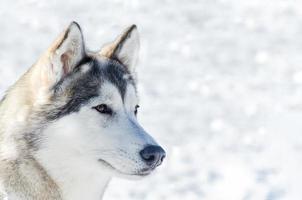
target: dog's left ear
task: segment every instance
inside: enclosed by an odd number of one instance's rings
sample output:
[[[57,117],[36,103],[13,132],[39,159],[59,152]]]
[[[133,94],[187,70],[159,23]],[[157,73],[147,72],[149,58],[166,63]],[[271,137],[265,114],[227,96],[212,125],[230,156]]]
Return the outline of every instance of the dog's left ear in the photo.
[[[106,45],[101,49],[100,54],[108,58],[116,60],[123,64],[128,69],[130,73],[134,73],[136,65],[138,58],[140,42],[139,41],[139,36],[136,25],[132,25],[125,30],[115,41],[111,43]]]

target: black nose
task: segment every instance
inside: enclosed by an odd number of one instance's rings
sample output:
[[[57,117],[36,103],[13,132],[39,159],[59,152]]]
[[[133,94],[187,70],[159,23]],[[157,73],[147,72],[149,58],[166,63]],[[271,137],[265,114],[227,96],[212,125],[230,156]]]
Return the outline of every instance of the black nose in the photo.
[[[154,168],[160,165],[163,161],[166,155],[165,151],[159,146],[151,145],[146,147],[141,151],[140,150],[140,154],[143,160],[144,160],[146,164]]]

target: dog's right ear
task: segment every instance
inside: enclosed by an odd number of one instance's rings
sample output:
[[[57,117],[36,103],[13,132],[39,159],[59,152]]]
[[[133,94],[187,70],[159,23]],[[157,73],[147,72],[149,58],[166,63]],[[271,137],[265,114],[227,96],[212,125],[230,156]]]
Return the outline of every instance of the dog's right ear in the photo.
[[[73,71],[73,70],[82,59],[85,55],[85,47],[82,32],[80,26],[76,22],[72,22],[69,26],[55,41],[41,58],[39,61],[39,67],[41,67],[42,73],[41,81],[44,83],[44,86],[51,87],[61,80],[67,75]]]
[[[135,74],[135,69],[138,58],[139,50],[140,43],[139,36],[136,25],[131,25],[133,26],[128,27],[116,40],[102,47],[101,51],[98,53],[101,55],[111,59],[119,61],[122,64],[126,67],[129,72],[133,75]]]

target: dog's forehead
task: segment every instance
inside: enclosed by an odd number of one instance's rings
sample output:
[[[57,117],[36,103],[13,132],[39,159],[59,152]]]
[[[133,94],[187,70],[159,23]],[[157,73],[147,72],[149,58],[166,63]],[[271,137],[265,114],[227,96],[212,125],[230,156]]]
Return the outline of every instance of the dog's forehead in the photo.
[[[96,57],[91,63],[92,67],[91,71],[93,72],[91,74],[98,76],[98,78],[102,80],[101,82],[102,82],[100,86],[102,92],[103,85],[104,86],[107,82],[107,85],[110,84],[118,90],[123,100],[125,96],[126,92],[128,86],[133,87],[134,87],[136,92],[136,87],[135,82],[125,66],[114,60],[109,59],[105,58]]]
[[[126,86],[124,93],[124,95],[122,95],[121,89],[116,86],[118,85],[113,84],[111,81],[107,80],[105,80],[102,84],[99,90],[99,97],[104,103],[113,104],[128,104],[134,101],[135,103],[137,100],[137,94],[134,86],[133,85],[128,83]]]

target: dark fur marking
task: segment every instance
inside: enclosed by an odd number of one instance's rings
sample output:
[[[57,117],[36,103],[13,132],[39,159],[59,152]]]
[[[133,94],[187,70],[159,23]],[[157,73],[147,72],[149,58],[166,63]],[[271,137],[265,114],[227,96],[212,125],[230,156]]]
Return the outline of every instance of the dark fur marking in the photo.
[[[54,94],[51,101],[55,104],[51,105],[46,105],[41,114],[47,117],[48,120],[53,120],[58,119],[64,116],[73,112],[78,112],[82,106],[89,102],[90,99],[99,95],[99,89],[101,88],[101,84],[105,81],[109,81],[110,82],[117,87],[120,93],[123,100],[126,92],[126,88],[129,83],[135,86],[135,82],[131,77],[126,68],[117,62],[112,60],[109,60],[103,63],[100,62],[92,58],[93,57],[86,56],[78,63],[73,72],[69,74],[63,79],[56,84],[53,89],[54,90]],[[79,73],[82,73],[80,69],[84,64],[90,65],[90,69],[84,74],[79,75]],[[56,106],[55,103],[58,102],[62,102],[63,99],[67,99],[66,103],[62,106]],[[127,79],[124,77],[126,76],[130,77]]]
[[[70,29],[68,27],[68,29],[64,35],[63,39],[61,40],[57,47],[58,50],[62,45],[64,41],[65,41],[69,34]]]
[[[0,101],[0,105],[5,101],[6,97],[7,94],[5,94]]]

